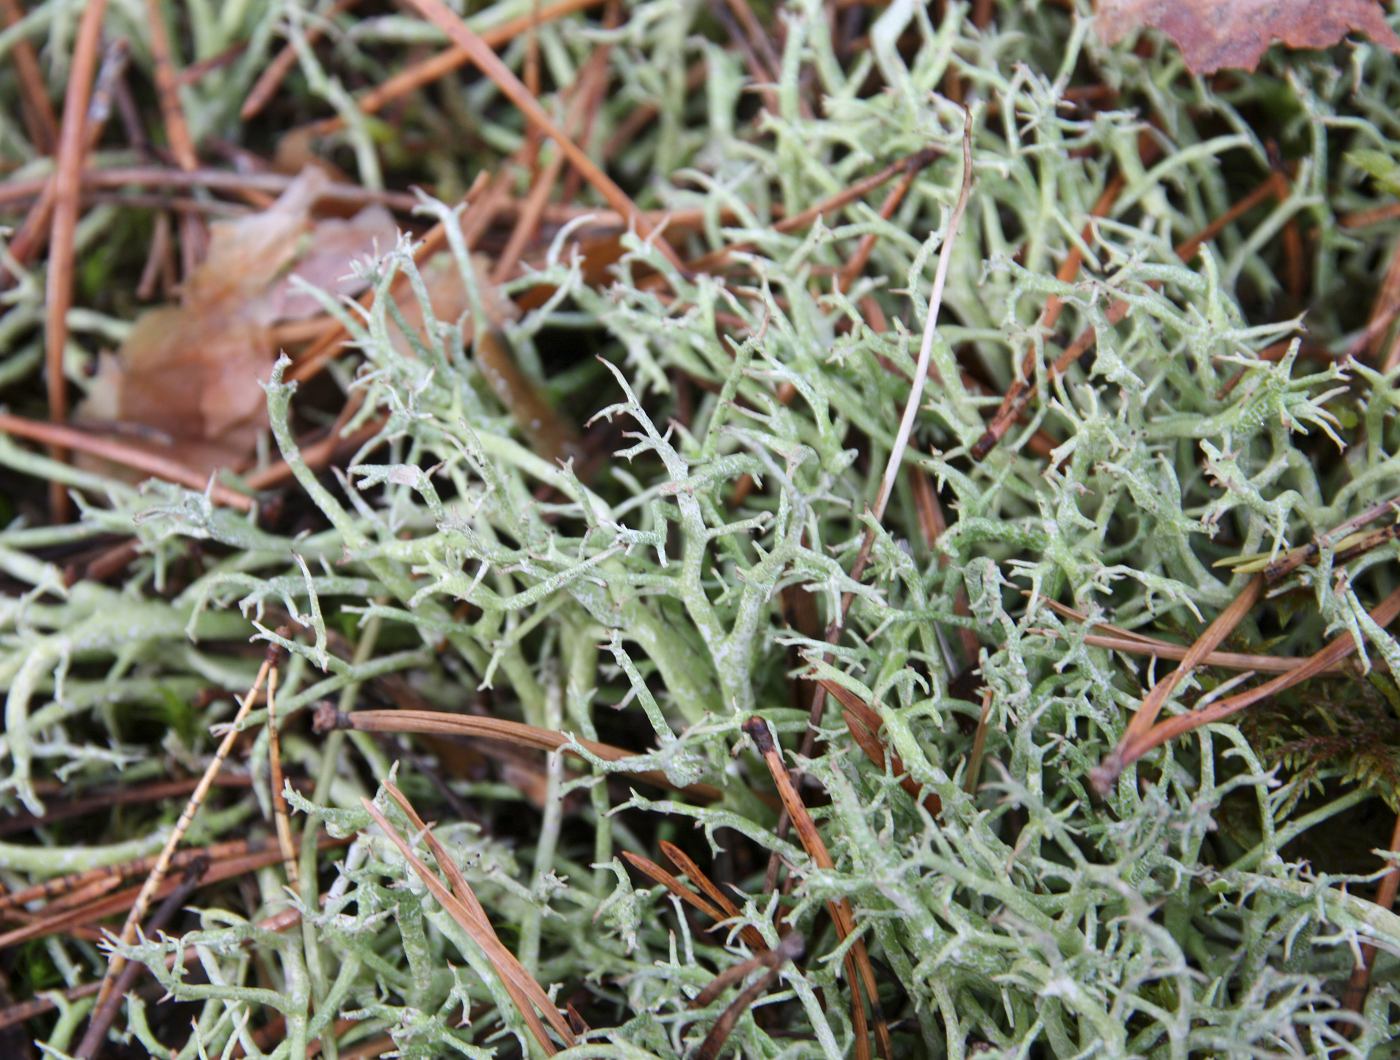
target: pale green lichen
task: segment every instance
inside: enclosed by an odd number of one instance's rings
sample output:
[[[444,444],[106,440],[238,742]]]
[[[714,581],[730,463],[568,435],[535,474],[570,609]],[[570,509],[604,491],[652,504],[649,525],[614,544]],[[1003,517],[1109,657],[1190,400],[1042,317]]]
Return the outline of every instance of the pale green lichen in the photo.
[[[255,660],[228,648],[246,636],[283,645],[283,756],[315,789],[291,796],[303,835],[301,893],[287,896],[274,868],[257,877],[259,893],[199,897],[200,930],[124,948],[200,1014],[175,1034],[137,1000],[117,1022],[154,1054],[291,1056],[318,1037],[327,1056],[386,1031],[408,1057],[538,1051],[489,964],[358,809],[398,760],[505,941],[547,988],[604,1018],[573,1056],[680,1056],[699,1043],[726,1001],[697,1013],[687,1003],[716,973],[750,955],[736,929],[709,933],[619,860],[696,832],[729,859],[743,921],[775,941],[762,869],[775,850],[795,877],[789,919],[808,936],[807,955],[732,1032],[742,1056],[827,1056],[852,1052],[851,1000],[823,903],[846,898],[874,959],[899,1055],[1369,1055],[1400,1030],[1400,919],[1344,889],[1383,868],[1381,858],[1308,865],[1298,846],[1393,792],[1331,760],[1296,776],[1245,723],[1214,725],[1151,754],[1096,805],[1087,780],[1140,700],[1147,669],[1092,645],[1043,598],[1186,643],[1234,597],[1247,575],[1217,561],[1296,546],[1397,491],[1393,372],[1260,353],[1295,336],[1340,357],[1363,328],[1396,227],[1346,228],[1337,217],[1386,200],[1343,149],[1385,149],[1397,138],[1398,69],[1363,43],[1322,54],[1271,54],[1260,73],[1209,84],[1187,76],[1170,47],[1104,48],[1081,8],[1001,3],[991,27],[898,0],[869,25],[870,52],[838,56],[823,4],[790,1],[775,112],[753,129],[742,65],[708,38],[700,4],[661,0],[632,6],[618,30],[542,29],[540,54],[564,84],[599,38],[612,40],[612,93],[593,134],[601,143],[642,99],[660,106],[656,126],[626,145],[614,164],[647,207],[704,207],[708,222],[691,251],[749,240],[728,280],[678,274],[653,246],[630,238],[614,284],[589,288],[564,234],[540,273],[508,286],[557,285],[557,296],[505,329],[522,364],[574,416],[611,419],[613,457],[591,481],[535,455],[445,321],[402,357],[388,297],[363,314],[335,305],[357,348],[334,373],[387,426],[334,480],[301,462],[291,418],[301,398],[278,369],[268,387],[273,439],[316,518],[310,535],[285,535],[172,486],[131,489],[0,442],[0,463],[88,496],[79,530],[15,526],[0,534],[5,574],[31,588],[4,610],[4,791],[37,809],[39,774],[96,782],[119,774],[112,755],[207,755],[206,729],[252,681]],[[331,696],[348,711],[384,676],[400,676],[438,709],[461,710],[481,689],[496,714],[594,739],[625,726],[640,767],[723,789],[718,805],[607,787],[616,765],[588,756],[577,779],[550,758],[541,811],[504,783],[450,780],[479,820],[456,821],[412,762],[425,748],[347,733],[310,737],[306,710]],[[791,650],[869,700],[910,777],[943,803],[937,818],[867,760],[829,711],[818,756],[798,764],[823,792],[812,811],[836,865],[821,871],[777,824],[738,724],[757,710],[793,751],[806,725],[786,686]],[[1394,543],[1339,566],[1328,548],[1240,627],[1242,649],[1303,656],[1346,630],[1376,667],[1400,650],[1363,612],[1394,585]],[[935,482],[952,525],[926,548],[907,476],[901,476],[861,582],[849,575],[907,394],[937,254],[957,192],[962,111],[939,93],[953,72],[975,117],[973,197],[955,246],[929,384],[904,467]],[[210,52],[250,32],[251,56],[188,92],[196,129],[219,128],[279,32],[305,27],[278,4],[244,3],[204,25]],[[886,221],[879,192],[801,231],[781,235],[772,224],[931,144],[945,149]],[[123,588],[67,588],[40,549],[113,532],[136,533],[144,549]],[[163,834],[154,825],[101,846],[0,847],[6,884],[145,850]],[[359,121],[322,53],[298,47],[307,87],[351,121],[345,138],[365,184],[379,183],[377,120]],[[1270,174],[1269,138],[1297,164],[1288,195],[1227,226],[1187,265],[1172,251]],[[430,132],[464,109],[496,149],[520,143],[519,121],[481,83],[416,116]],[[967,456],[1029,345],[1037,351],[1029,416],[981,463]],[[388,44],[438,38],[397,14],[357,23],[337,43],[336,60],[375,71]],[[164,747],[132,741],[126,712],[182,702],[212,685],[222,698]],[[841,637],[830,647],[788,624],[780,596],[801,586],[827,622],[853,596]],[[992,696],[982,784],[963,790],[980,705],[953,679],[975,664]],[[1343,1012],[1340,993],[1362,941],[1380,948],[1364,1012]],[[56,56],[72,5],[42,3],[0,41],[51,31]],[[1280,234],[1300,225],[1310,287],[1290,301]],[[862,234],[878,234],[869,268],[846,294],[832,278]],[[1092,355],[1059,378],[1046,369],[1084,326],[1097,332]],[[100,972],[99,950],[70,938],[57,943],[75,980]],[[1207,669],[1183,681],[1168,709],[1183,710],[1230,675]],[[1115,109],[1088,110],[1066,93],[1091,81],[1121,92]],[[1083,235],[1091,207],[1115,172],[1127,181],[1109,214]],[[413,263],[401,245],[371,266],[379,291]],[[46,1030],[52,1050],[72,1048],[82,1004]],[[253,925],[296,902],[306,929],[275,933]],[[163,959],[194,945],[203,978],[165,971]],[[251,1034],[278,1012],[287,1037],[269,1052]],[[712,65],[704,92],[686,92],[684,69],[701,56]],[[3,379],[24,378],[38,361],[19,340]],[[1067,305],[1053,334],[1033,323],[1050,296]],[[261,736],[253,751],[261,813],[270,814]],[[1136,144],[1150,122],[1165,153],[1145,165]],[[342,852],[315,850],[318,828],[354,839]],[[1086,260],[1073,283],[1054,278],[1071,247]],[[174,583],[194,541],[207,547],[192,579]],[[1027,447],[1040,427],[1059,443],[1047,463]],[[981,658],[964,658],[956,628],[976,631]],[[564,350],[571,367],[551,380],[542,359]],[[9,297],[33,313],[35,286]],[[873,328],[866,296],[891,325]]]

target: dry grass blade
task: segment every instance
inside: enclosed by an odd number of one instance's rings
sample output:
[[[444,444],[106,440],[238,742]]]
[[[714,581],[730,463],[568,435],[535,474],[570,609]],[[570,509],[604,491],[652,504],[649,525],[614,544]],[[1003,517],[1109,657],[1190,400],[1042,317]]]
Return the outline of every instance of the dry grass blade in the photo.
[[[258,696],[273,666],[274,650],[270,648],[262,663],[252,686],[245,696],[210,762],[160,852],[145,882],[138,893],[119,936],[121,942],[128,945],[134,940],[136,929],[165,878],[176,850],[206,797],[240,733],[240,727]],[[99,1008],[106,999],[127,960],[120,954],[112,951],[99,995]]]
[[[1312,656],[1301,666],[1284,673],[1257,687],[1214,702],[1202,708],[1160,722],[1130,744],[1122,745],[1123,765],[1129,764],[1148,752],[1181,735],[1230,716],[1318,675],[1353,654],[1357,648],[1356,642],[1350,633],[1344,633]],[[1400,589],[1395,589],[1369,612],[1371,619],[1382,628],[1387,627],[1400,613]]]
[[[817,866],[824,870],[833,870],[835,865],[779,753],[765,721],[755,716],[746,721],[743,728],[763,758],[777,787],[785,809],[797,830],[802,845]],[[881,1056],[889,1060],[893,1054],[888,1028],[883,1017],[872,965],[862,939],[856,937],[851,942],[844,961],[852,993],[852,1016],[857,1032],[856,1045],[857,1055],[868,1055],[868,1041],[864,1033],[866,1020],[860,997],[862,989],[870,1006]],[[832,899],[826,903],[839,939],[844,942],[855,933],[855,925],[849,903],[844,899]]]
[[[499,939],[474,894],[445,850],[431,836],[431,831],[411,809],[405,798],[390,785],[385,788],[405,810],[414,826],[428,840],[435,859],[452,881],[454,889],[450,890],[414,852],[408,842],[402,838],[369,798],[362,799],[362,804],[385,835],[397,848],[445,910],[483,951],[542,1049],[551,1056],[558,1051],[535,1010],[545,1015],[567,1047],[575,1044],[573,1033],[541,987]]]
[[[68,337],[67,314],[72,302],[76,231],[79,213],[82,168],[87,145],[87,113],[99,51],[106,0],[92,0],[83,11],[78,28],[64,108],[55,168],[50,245],[45,297],[46,378],[50,420],[59,425],[68,419],[68,398],[63,366]],[[51,483],[50,504],[56,521],[65,521],[70,503],[61,484]],[[50,450],[55,459],[67,460],[65,448],[53,445]]]
[[[1222,611],[1186,652],[1179,666],[1155,684],[1131,720],[1117,746],[1092,773],[1091,781],[1101,795],[1107,792],[1126,766],[1142,753],[1132,754],[1133,750],[1152,727],[1162,707],[1181,680],[1200,665],[1238,625],[1261,598],[1265,580],[1257,574],[1250,579],[1229,606]],[[1300,667],[1292,673],[1300,673],[1307,667]]]
[[[315,727],[319,733],[338,728],[370,732],[390,732],[466,736],[496,740],[546,751],[560,751],[582,758],[576,748],[580,747],[595,757],[612,762],[624,761],[639,754],[615,746],[583,739],[573,739],[566,733],[502,719],[424,710],[367,710],[344,714],[327,704],[316,710]],[[655,786],[681,791],[699,799],[718,800],[722,794],[715,787],[701,784],[677,787],[659,771],[639,770],[630,774]]]
[[[172,459],[148,452],[125,443],[67,426],[24,419],[7,413],[0,413],[0,431],[68,450],[77,450],[198,491],[208,489],[210,498],[216,503],[242,511],[250,511],[254,503],[252,498],[208,479]]]
[[[625,192],[570,138],[558,128],[537,100],[484,40],[441,0],[399,0],[404,4],[413,7],[441,30],[470,56],[471,60],[523,114],[529,124],[551,139],[610,206],[627,218],[643,238],[650,238],[655,230]],[[670,244],[658,239],[655,246],[677,269],[682,267]]]

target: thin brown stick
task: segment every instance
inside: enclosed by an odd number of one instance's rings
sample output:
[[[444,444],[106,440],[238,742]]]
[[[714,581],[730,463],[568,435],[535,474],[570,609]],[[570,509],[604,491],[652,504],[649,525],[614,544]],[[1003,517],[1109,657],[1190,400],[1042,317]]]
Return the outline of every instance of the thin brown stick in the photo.
[[[0,412],[0,431],[47,444],[53,449],[82,451],[111,462],[196,490],[209,489],[211,499],[217,503],[243,511],[249,511],[254,505],[253,499],[207,478],[172,459],[151,453],[119,441],[67,426],[26,419]]]
[[[26,37],[21,36],[13,43],[12,52],[22,99],[22,116],[32,144],[38,154],[47,155],[53,152],[58,141],[58,124],[33,45]],[[24,13],[17,0],[0,0],[0,12],[7,28],[12,28],[23,19]]]
[[[93,1060],[99,1052],[118,1010],[143,969],[140,965],[128,964],[117,978],[115,987],[102,1004],[98,1005],[91,1016],[88,1027],[74,1055],[77,1060]],[[168,925],[198,886],[209,865],[207,858],[193,863],[186,869],[180,882],[163,900],[151,917],[144,932],[147,937],[152,937]]]
[[[98,57],[106,0],[91,0],[84,9],[78,27],[63,114],[55,166],[52,222],[46,288],[46,312],[45,325],[47,393],[50,419],[55,424],[64,424],[68,417],[68,397],[63,365],[68,336],[67,314],[72,301],[76,230],[78,219],[81,176],[86,150],[87,111]],[[50,507],[55,521],[65,521],[69,512],[68,495],[57,481],[50,487]],[[66,462],[68,451],[57,445],[51,447],[52,458]]]
[[[264,69],[250,90],[240,110],[240,119],[246,122],[255,117],[275,96],[283,81],[297,64],[297,51],[292,42],[288,41]],[[308,46],[313,46],[325,33],[325,24],[338,15],[343,13],[356,4],[359,0],[337,0],[320,20],[305,31],[305,39]]]
[[[1371,943],[1362,943],[1361,956],[1353,971],[1343,996],[1343,1007],[1354,1012],[1362,1012],[1370,988],[1371,970],[1377,950]],[[1400,886],[1400,861],[1396,860],[1396,855],[1400,855],[1400,815],[1397,815],[1388,850],[1392,856],[1387,870],[1380,882],[1375,901],[1380,908],[1389,911],[1393,909]]]
[[[1383,500],[1321,535],[1308,544],[1291,550],[1279,559],[1270,563],[1264,570],[1265,579],[1271,583],[1279,580],[1317,556],[1324,544],[1330,546],[1345,539],[1354,532],[1388,514],[1395,518],[1400,518],[1400,494]]]
[[[161,114],[172,154],[180,168],[192,172],[198,168],[198,158],[179,97],[177,69],[172,57],[172,50],[159,0],[146,0],[146,12],[153,63],[153,72]]]
[[[275,649],[270,648],[263,661],[253,684],[245,696],[197,787],[187,803],[134,902],[119,936],[122,943],[128,945],[134,940],[136,928],[165,878],[172,857],[198,812],[240,733],[240,726],[249,713],[273,666]],[[97,1002],[100,1008],[126,961],[119,953],[112,951]]]
[[[1106,794],[1126,766],[1141,754],[1132,754],[1133,750],[1153,726],[1162,707],[1182,679],[1198,667],[1240,623],[1262,596],[1265,579],[1257,575],[1249,580],[1229,606],[1225,608],[1188,649],[1179,666],[1156,683],[1144,699],[1125,730],[1118,744],[1093,771],[1091,780],[1100,795]]]
[[[932,159],[931,155],[925,154],[910,160],[903,176],[889,191],[878,212],[880,219],[888,222],[904,200],[918,175]],[[843,293],[847,291],[863,271],[878,241],[879,232],[870,232],[862,236],[850,260],[838,273],[837,290]]]
[[[1304,665],[1277,676],[1262,685],[1214,702],[1185,714],[1169,718],[1154,726],[1122,751],[1123,765],[1129,764],[1150,751],[1181,735],[1231,716],[1313,677],[1352,655],[1357,649],[1356,641],[1350,633],[1344,633],[1308,659]],[[1369,612],[1371,619],[1382,628],[1388,626],[1400,613],[1400,589],[1396,589]]]
[[[731,966],[718,974],[690,1003],[690,1008],[702,1008],[712,1004],[724,990],[734,983],[740,981],[751,972],[759,968],[776,969],[789,960],[796,961],[805,954],[805,939],[798,931],[791,931],[782,937],[777,947],[770,950],[766,947],[749,959]]]
[[[784,806],[797,831],[802,845],[818,868],[829,871],[836,867],[780,755],[766,722],[760,717],[754,716],[745,722],[743,728],[769,769]],[[863,939],[855,937],[849,946],[844,961],[852,994],[852,1017],[858,1032],[856,1040],[857,1055],[868,1052],[868,1041],[864,1034],[865,1018],[860,995],[862,988],[870,1005],[881,1055],[888,1060],[892,1057],[892,1047],[878,996],[878,988]],[[840,940],[844,943],[855,931],[854,919],[848,902],[844,899],[830,899],[826,904]]]
[[[469,54],[471,60],[521,112],[529,124],[551,139],[606,202],[630,221],[643,239],[654,236],[654,228],[625,192],[570,138],[558,128],[537,100],[481,37],[441,0],[399,0],[412,7],[440,29]],[[670,244],[658,238],[655,242],[656,249],[678,269],[683,267]]]
[[[423,710],[368,710],[343,713],[326,703],[316,709],[314,725],[317,732],[345,729],[368,732],[390,732],[465,736],[497,740],[507,743],[547,751],[561,751],[587,761],[579,748],[600,759],[615,762],[635,757],[638,753],[595,741],[573,738],[562,732],[497,718]],[[697,784],[681,787],[675,785],[660,771],[638,770],[629,772],[635,777],[655,786],[680,791],[696,798],[717,802],[722,793],[711,785]]]

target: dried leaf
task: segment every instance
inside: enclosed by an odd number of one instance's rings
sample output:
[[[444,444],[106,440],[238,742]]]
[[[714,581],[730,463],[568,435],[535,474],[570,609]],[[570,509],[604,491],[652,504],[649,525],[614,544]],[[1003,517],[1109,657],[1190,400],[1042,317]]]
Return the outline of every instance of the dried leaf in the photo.
[[[1276,41],[1293,48],[1327,48],[1357,31],[1395,53],[1400,53],[1400,39],[1387,23],[1383,8],[1374,0],[1098,0],[1097,29],[1109,45],[1142,28],[1158,28],[1178,45],[1188,68],[1196,74],[1209,74],[1228,67],[1252,71],[1268,47]]]
[[[186,280],[181,305],[156,308],[139,317],[115,356],[102,356],[98,375],[77,415],[79,422],[120,428],[124,441],[168,456],[173,450],[183,464],[206,475],[251,455],[266,418],[262,382],[268,377],[275,354],[270,324],[307,317],[319,311],[316,301],[293,283],[296,276],[335,295],[354,295],[365,283],[349,274],[348,261],[389,247],[397,234],[392,217],[381,206],[368,207],[350,219],[313,220],[311,212],[328,178],[309,168],[268,209],[250,216],[211,225],[208,255]]]

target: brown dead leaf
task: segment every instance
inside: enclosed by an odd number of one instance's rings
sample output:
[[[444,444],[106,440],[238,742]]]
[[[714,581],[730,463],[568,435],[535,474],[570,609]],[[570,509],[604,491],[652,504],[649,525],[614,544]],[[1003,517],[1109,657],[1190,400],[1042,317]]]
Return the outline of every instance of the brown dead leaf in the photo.
[[[1142,28],[1156,28],[1176,42],[1190,71],[1205,75],[1228,67],[1253,71],[1265,51],[1276,41],[1293,48],[1327,48],[1351,33],[1363,33],[1374,42],[1400,55],[1400,39],[1387,23],[1384,10],[1375,0],[1098,0],[1096,24],[1101,37],[1109,45]]]
[[[293,284],[296,276],[337,296],[357,293],[364,283],[350,275],[349,261],[390,247],[397,234],[392,217],[381,206],[368,207],[349,219],[314,220],[311,212],[328,179],[318,170],[307,170],[266,211],[211,225],[208,255],[186,281],[180,305],[155,308],[139,317],[116,354],[102,356],[98,376],[76,416],[81,423],[118,429],[126,442],[176,458],[205,475],[251,455],[266,419],[262,382],[268,377],[275,354],[271,324],[308,317],[320,310],[315,300]]]

